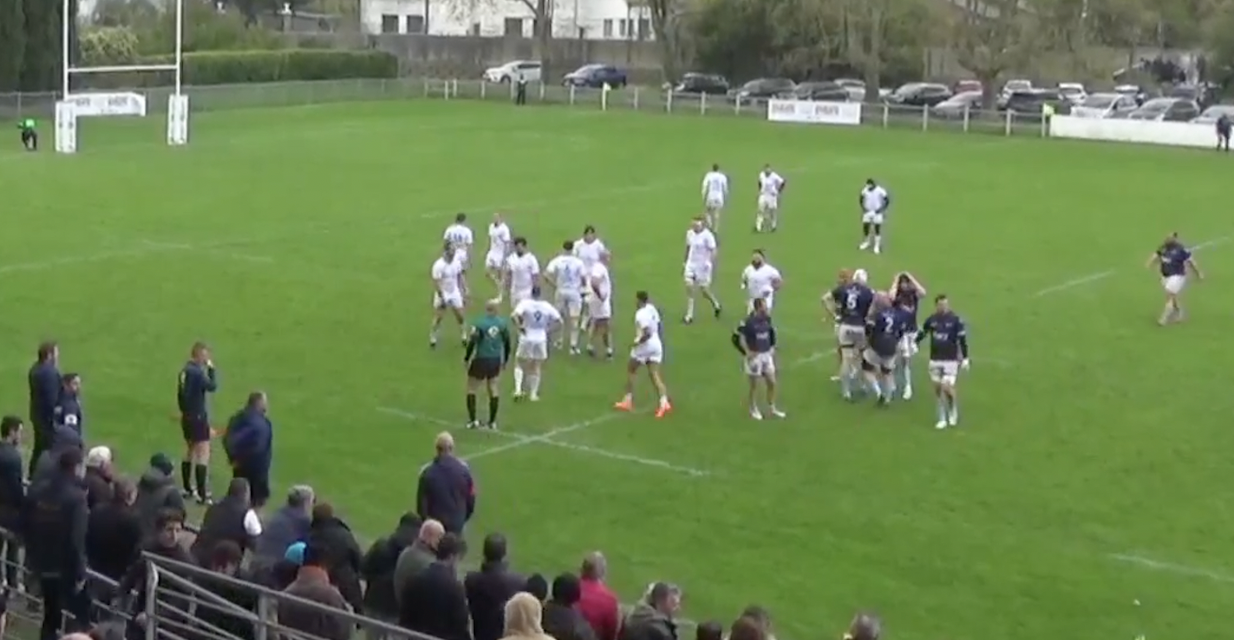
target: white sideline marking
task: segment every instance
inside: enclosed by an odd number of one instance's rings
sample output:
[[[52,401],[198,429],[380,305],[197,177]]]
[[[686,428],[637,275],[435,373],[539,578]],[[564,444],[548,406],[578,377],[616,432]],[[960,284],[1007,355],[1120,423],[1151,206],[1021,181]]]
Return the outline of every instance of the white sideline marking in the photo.
[[[489,435],[510,439],[511,443],[483,450],[464,458],[468,460],[530,444],[541,444],[617,460],[661,469],[695,477],[708,476],[709,472],[696,468],[674,464],[666,461],[613,451],[591,446],[554,440],[552,437],[591,426],[609,419],[620,417],[621,414],[610,414],[599,418],[535,436],[503,431],[486,431]],[[436,417],[385,407],[378,407],[377,411],[415,421],[419,421],[450,428],[456,428],[460,425]]]
[[[13,273],[42,271],[63,266],[91,263],[130,257],[141,257],[154,253],[183,250],[183,248],[168,245],[159,247],[146,246],[120,250],[107,251],[93,254],[66,257],[57,259],[0,265],[0,276]]]
[[[1109,270],[1091,274],[1064,282],[1060,284],[1042,289],[1036,292],[1033,296],[1038,297],[1060,292],[1080,286],[1098,281],[1115,275],[1116,270]]]
[[[142,243],[155,250],[175,250],[192,251],[211,254],[220,257],[240,261],[266,263],[272,263],[276,260],[272,257],[231,252],[214,247],[210,245],[198,246],[192,244],[163,242],[150,240],[142,240]]]
[[[835,349],[831,350],[817,351],[807,356],[798,359],[792,362],[790,366],[795,367],[801,366],[818,361],[835,354]]]
[[[1221,237],[1202,242],[1192,247],[1192,253],[1226,244],[1231,240],[1230,235]]]
[[[1217,571],[1173,563],[1160,561],[1136,555],[1120,554],[1110,554],[1110,558],[1120,562],[1138,565],[1149,569],[1186,576],[1205,578],[1220,583],[1234,584],[1234,576]]]

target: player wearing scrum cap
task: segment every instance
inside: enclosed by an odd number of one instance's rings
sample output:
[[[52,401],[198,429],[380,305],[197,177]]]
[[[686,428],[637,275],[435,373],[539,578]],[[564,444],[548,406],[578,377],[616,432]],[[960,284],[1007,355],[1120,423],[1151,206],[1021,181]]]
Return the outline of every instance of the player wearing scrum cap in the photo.
[[[850,274],[846,271],[841,273],[841,284],[834,288],[828,297],[824,298],[824,304],[829,313],[835,318],[837,343],[841,354],[838,375],[843,398],[852,399],[853,390],[861,375],[861,352],[865,345],[866,322],[874,297],[874,292],[867,286],[868,276],[864,270],[859,269]]]
[[[524,398],[524,379],[526,379],[528,396],[531,401],[538,401],[543,362],[548,359],[548,335],[554,328],[562,323],[562,316],[553,305],[541,299],[541,291],[539,286],[533,286],[530,297],[521,301],[513,310],[512,319],[519,332],[519,338],[516,353],[516,363],[513,375],[514,381],[514,398],[516,402]]]
[[[433,308],[434,314],[430,332],[430,348],[436,348],[440,326],[445,313],[448,309],[459,323],[463,342],[467,341],[466,324],[463,314],[465,289],[463,278],[463,262],[456,253],[453,243],[446,241],[441,255],[431,266],[431,276],[434,292]]]
[[[662,340],[662,320],[657,308],[651,303],[648,292],[640,291],[636,293],[635,333],[637,337],[631,349],[627,372],[627,379],[623,398],[613,406],[620,411],[633,411],[633,393],[635,378],[640,368],[646,369],[653,385],[659,395],[659,404],[655,414],[658,419],[664,417],[672,408],[661,373],[661,366],[664,355],[664,346]]]

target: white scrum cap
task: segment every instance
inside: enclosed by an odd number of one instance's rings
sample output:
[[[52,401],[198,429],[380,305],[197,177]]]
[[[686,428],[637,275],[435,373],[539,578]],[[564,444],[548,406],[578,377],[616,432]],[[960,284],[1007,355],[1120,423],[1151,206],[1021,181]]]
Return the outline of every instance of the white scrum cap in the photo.
[[[97,468],[112,462],[112,451],[107,446],[97,446],[90,449],[87,454],[85,460],[86,467]]]
[[[853,274],[853,278],[855,282],[859,283],[864,284],[868,281],[868,273],[863,269],[857,269]]]

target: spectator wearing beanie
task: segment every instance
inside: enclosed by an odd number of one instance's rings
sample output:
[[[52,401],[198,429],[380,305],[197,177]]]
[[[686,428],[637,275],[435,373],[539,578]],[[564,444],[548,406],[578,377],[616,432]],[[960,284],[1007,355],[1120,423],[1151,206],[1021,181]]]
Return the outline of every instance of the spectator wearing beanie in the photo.
[[[149,468],[139,479],[135,506],[141,518],[144,533],[150,534],[155,531],[155,522],[160,512],[167,510],[180,512],[182,522],[186,514],[184,499],[173,477],[174,467],[171,461],[165,454],[158,453],[151,457]]]
[[[581,582],[574,574],[564,573],[554,579],[551,586],[551,597],[543,607],[542,624],[544,632],[558,640],[596,640],[595,633],[576,608],[581,596]]]
[[[326,553],[320,547],[310,544],[302,548],[302,563],[293,582],[285,589],[284,593],[345,612],[348,604],[338,589],[331,584],[326,567]],[[279,605],[278,618],[281,625],[310,636],[332,640],[350,640],[352,625],[348,618],[291,602],[284,602]]]

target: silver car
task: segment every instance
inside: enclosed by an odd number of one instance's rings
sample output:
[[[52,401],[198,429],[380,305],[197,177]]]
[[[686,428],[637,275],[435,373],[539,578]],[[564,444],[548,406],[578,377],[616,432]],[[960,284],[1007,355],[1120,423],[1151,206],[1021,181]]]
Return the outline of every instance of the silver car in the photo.
[[[1214,105],[1207,108],[1198,116],[1191,120],[1192,123],[1214,125],[1223,114],[1229,119],[1234,120],[1234,105]]]
[[[1080,103],[1072,107],[1070,115],[1077,117],[1101,119],[1122,117],[1135,110],[1138,106],[1134,97],[1119,93],[1095,93],[1089,95]]]

